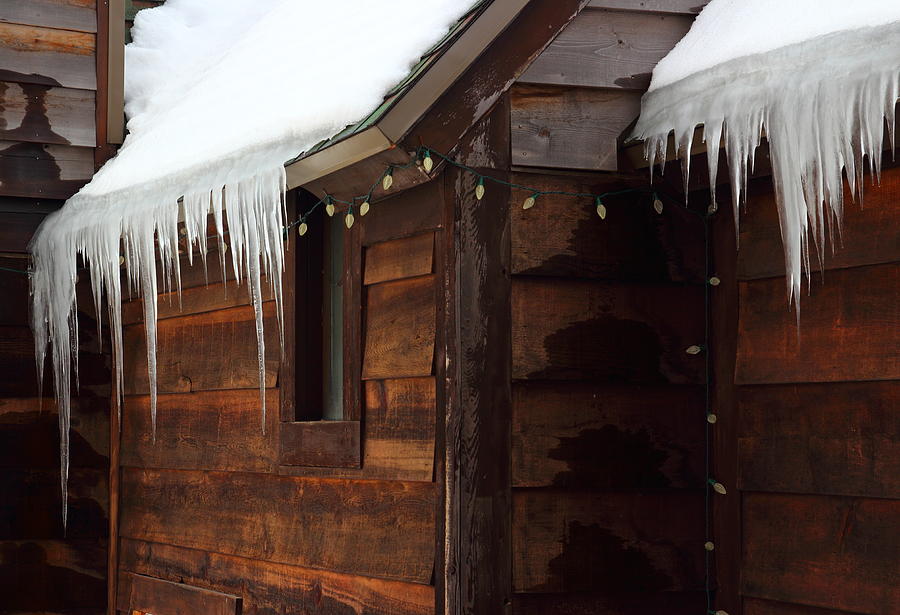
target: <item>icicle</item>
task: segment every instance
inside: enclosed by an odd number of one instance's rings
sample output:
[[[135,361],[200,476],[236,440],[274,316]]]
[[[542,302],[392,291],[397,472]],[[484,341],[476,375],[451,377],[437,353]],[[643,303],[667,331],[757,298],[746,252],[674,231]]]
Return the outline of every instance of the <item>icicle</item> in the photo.
[[[666,143],[672,131],[688,184],[691,139],[695,128],[702,125],[709,152],[709,174],[713,201],[718,168],[717,154],[723,123],[736,230],[741,204],[746,202],[748,181],[753,171],[754,155],[764,134],[767,138],[785,258],[788,300],[798,309],[802,276],[811,276],[810,244],[814,247],[819,266],[824,262],[826,238],[839,237],[843,210],[843,178],[845,173],[853,199],[861,201],[865,168],[879,181],[885,122],[893,147],[895,120],[895,105],[900,94],[900,22],[831,33],[755,55],[729,60],[647,92],[642,102],[642,112],[631,138],[645,139],[644,152],[650,164],[665,162]]]

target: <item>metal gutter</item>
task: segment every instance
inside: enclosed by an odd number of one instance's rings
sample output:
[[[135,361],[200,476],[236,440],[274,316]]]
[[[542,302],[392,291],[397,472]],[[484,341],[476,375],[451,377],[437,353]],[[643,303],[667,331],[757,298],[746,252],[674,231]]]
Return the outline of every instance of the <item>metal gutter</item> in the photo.
[[[490,44],[515,18],[527,4],[529,0],[494,0],[417,80],[374,125],[362,131],[288,164],[286,168],[289,189],[300,186],[395,146],[451,85],[462,75]]]

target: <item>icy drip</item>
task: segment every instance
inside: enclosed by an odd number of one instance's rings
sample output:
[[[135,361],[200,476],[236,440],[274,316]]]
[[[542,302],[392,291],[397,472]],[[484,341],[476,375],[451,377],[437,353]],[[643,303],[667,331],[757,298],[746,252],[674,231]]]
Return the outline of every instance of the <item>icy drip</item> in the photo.
[[[740,206],[746,203],[748,178],[753,172],[754,154],[764,135],[768,143],[787,274],[788,299],[799,309],[801,278],[810,275],[809,241],[812,236],[819,265],[823,264],[826,234],[834,247],[835,233],[839,239],[843,208],[844,173],[854,200],[862,200],[864,167],[868,166],[876,182],[880,174],[886,120],[890,143],[894,144],[895,104],[900,94],[900,22],[839,32],[763,53],[732,60],[646,93],[642,101],[642,112],[632,137],[645,140],[645,157],[653,164],[665,165],[668,136],[673,133],[687,191],[691,147],[695,129],[703,125],[703,138],[710,149],[718,148],[724,139],[737,230]],[[714,204],[718,157],[710,154],[708,169]]]
[[[262,277],[266,276],[276,303],[281,346],[283,342],[281,274],[284,266],[283,245],[286,179],[284,168],[281,164],[249,178],[185,196],[179,209],[177,197],[154,198],[155,190],[143,191],[122,206],[111,196],[77,195],[43,224],[30,244],[33,260],[31,276],[32,317],[39,382],[43,382],[43,370],[48,351],[52,348],[53,385],[59,414],[61,481],[64,526],[67,518],[67,484],[69,461],[69,434],[72,378],[77,378],[78,340],[75,290],[79,257],[91,274],[93,299],[99,322],[104,292],[107,300],[113,354],[117,368],[114,384],[120,410],[124,388],[123,373],[122,295],[120,257],[124,264],[129,292],[143,296],[153,437],[155,441],[157,396],[156,325],[159,282],[156,258],[159,254],[163,290],[180,292],[178,213],[183,210],[187,258],[192,263],[192,247],[197,246],[206,267],[207,214],[213,214],[224,280],[225,216],[228,221],[228,243],[238,284],[246,276],[256,322],[262,427],[265,432],[265,353],[263,323]]]

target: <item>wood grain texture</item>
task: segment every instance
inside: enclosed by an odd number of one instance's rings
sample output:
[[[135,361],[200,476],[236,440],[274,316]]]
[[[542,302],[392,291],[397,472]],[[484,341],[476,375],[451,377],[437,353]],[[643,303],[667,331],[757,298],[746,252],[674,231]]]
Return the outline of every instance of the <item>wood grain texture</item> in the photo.
[[[92,33],[97,31],[96,0],[5,0],[0,8],[0,22],[27,25]]]
[[[0,22],[0,79],[5,80],[91,90],[96,90],[95,34]]]
[[[435,449],[435,381],[433,377],[386,380],[372,380],[365,382],[364,396],[365,404],[364,414],[365,422],[363,471],[366,476],[402,480],[432,481]]]
[[[125,585],[130,588],[130,596],[128,602],[128,610],[146,613],[171,612],[176,613],[202,613],[210,615],[241,615],[242,599],[238,596],[203,589],[184,584],[167,581],[143,575],[130,573]]]
[[[362,379],[424,376],[431,375],[434,352],[436,295],[434,274],[370,286],[366,291],[365,346],[362,373]]]
[[[426,231],[440,228],[442,224],[440,207],[443,198],[442,181],[431,181],[422,185],[413,187],[397,194],[393,194],[372,205],[371,211],[361,220],[361,237],[362,245],[367,246],[396,239],[406,238]],[[366,189],[371,185],[372,174],[368,174]],[[383,172],[383,167],[379,167],[378,173]]]
[[[694,16],[669,15],[640,12],[609,11],[588,9],[581,12],[554,40],[529,67],[519,79],[519,83],[630,89],[644,91],[648,86],[653,68],[690,29]]]
[[[846,187],[842,231],[824,247],[824,269],[828,270],[900,261],[900,210],[896,205],[900,197],[900,167],[883,169],[880,186],[871,186],[869,176],[865,180],[863,204],[854,203]],[[752,198],[745,212],[741,212],[740,231],[740,250],[738,254],[738,275],[745,280],[784,275],[785,269],[783,246],[774,195],[769,184],[754,192],[755,186],[751,187]],[[814,272],[814,286],[819,284],[821,264],[812,245],[810,257]],[[825,273],[824,284],[829,285],[830,274]]]
[[[136,469],[123,468],[121,505],[120,536],[281,563],[328,569],[333,571],[427,583],[432,575],[435,489],[432,484],[301,478],[256,474]]]
[[[27,252],[27,246],[37,228],[46,216],[42,213],[0,213],[0,252],[23,254]],[[27,285],[27,278],[20,274],[13,274],[9,272],[3,272],[4,283],[8,277],[10,285],[23,282]],[[25,311],[24,297],[28,296],[26,291],[21,302],[8,301],[0,309],[8,313],[18,307]],[[22,269],[22,262],[8,262],[8,259],[4,259],[4,266],[16,269]],[[4,288],[11,288],[5,284]]]
[[[694,591],[692,592],[671,592],[649,593],[643,592],[627,595],[590,592],[566,593],[518,593],[513,595],[512,606],[512,615],[543,615],[550,613],[557,615],[595,615],[601,613],[605,615],[646,615],[652,613],[658,613],[668,615],[695,615],[706,610],[706,598],[704,592]]]
[[[810,384],[739,387],[740,438],[738,442],[740,457],[740,486],[742,490],[900,498],[900,415],[895,411],[900,405],[900,384],[896,381]]]
[[[512,164],[522,166],[577,169],[597,171],[617,171],[618,141],[625,128],[640,114],[640,94],[636,92],[548,86],[518,85],[512,89],[511,132]]]
[[[233,282],[227,282],[182,289],[180,299],[177,292],[163,293],[158,294],[157,313],[157,320],[219,310],[251,304],[248,288],[244,285],[240,286]],[[123,324],[128,325],[143,322],[143,307],[142,298],[123,303],[122,310]],[[262,282],[263,301],[268,301],[274,298],[267,281],[263,277]],[[218,278],[222,277],[217,263],[208,262],[208,274],[214,270],[218,271]],[[187,280],[191,283],[194,274],[192,272]]]
[[[690,15],[697,15],[709,0],[590,0],[587,6],[593,8],[626,10],[631,11],[667,13]]]
[[[272,471],[277,462],[276,433],[277,412],[267,412],[267,428],[264,434],[260,427],[261,408],[258,388],[242,390],[203,391],[188,393],[163,394],[158,397],[156,441],[152,440],[149,395],[131,396],[124,399],[121,456],[123,466],[150,468],[220,470],[255,472]],[[277,408],[278,391],[270,388],[267,392],[267,408]]]
[[[3,170],[3,178],[0,184],[0,195],[19,197],[65,199],[71,196],[92,177],[94,170],[93,150],[91,148],[60,145],[7,141],[0,141],[0,166]]]
[[[527,210],[521,209],[522,191],[512,191],[510,207],[512,242],[512,270],[513,274],[573,277],[614,280],[700,282],[704,277],[703,230],[695,215],[676,207],[667,208],[661,217],[651,207],[652,197],[647,194],[628,194],[604,200],[608,212],[605,221],[598,218],[593,200],[548,194],[541,196],[535,206]],[[543,190],[596,194],[644,184],[642,179],[608,176],[560,176],[517,173],[512,176],[513,182]]]
[[[743,497],[744,535],[742,590],[748,596],[875,615],[887,615],[900,611],[900,569],[897,564],[900,541],[896,528],[900,526],[900,501],[801,495],[745,493]]]
[[[513,581],[515,592],[566,592],[589,591],[618,594],[689,590],[701,589],[703,584],[703,497],[701,492],[673,491],[651,492],[569,492],[557,490],[514,490],[513,495]]]
[[[698,383],[703,381],[703,354],[687,355],[684,349],[703,341],[703,290],[699,287],[613,284],[544,278],[514,278],[512,291],[513,379],[594,379],[602,381],[661,383]]]
[[[0,81],[0,139],[7,141],[20,141],[92,147],[96,144],[95,127],[95,95],[92,91],[72,89],[6,81]]]
[[[251,389],[259,386],[255,321],[252,307],[246,306],[163,320],[158,323],[157,360],[158,392],[165,393],[226,389]],[[125,363],[124,368],[125,394],[149,394],[146,347],[143,325],[133,325],[125,328]],[[278,341],[274,302],[267,302],[263,304],[266,348],[266,387],[275,387],[278,370]],[[277,413],[277,405],[270,410]]]
[[[900,268],[896,263],[833,271],[822,285],[816,284],[811,293],[801,298],[799,330],[795,313],[788,307],[784,279],[780,278],[742,282],[740,286],[740,314],[738,355],[735,380],[740,384],[900,379],[900,313],[897,308],[900,291]]]
[[[382,282],[395,280],[429,274],[433,273],[434,233],[430,232],[421,235],[374,244],[365,249],[363,283],[367,285]]]
[[[429,615],[434,613],[434,588],[430,586],[364,577],[269,562],[263,560],[211,553],[172,546],[125,539],[122,545],[121,565],[123,569],[241,596],[243,600],[242,615],[264,615],[299,612],[315,615],[345,615],[349,613],[363,613],[367,615]],[[120,608],[126,607],[120,591]]]
[[[360,468],[360,421],[320,420],[318,421],[284,422],[279,424],[279,464],[284,465],[347,468]]]
[[[607,488],[703,487],[703,391],[699,386],[631,386],[576,383],[562,385],[551,383],[516,383],[513,388],[512,477],[514,487],[553,486],[567,488],[590,487]]]

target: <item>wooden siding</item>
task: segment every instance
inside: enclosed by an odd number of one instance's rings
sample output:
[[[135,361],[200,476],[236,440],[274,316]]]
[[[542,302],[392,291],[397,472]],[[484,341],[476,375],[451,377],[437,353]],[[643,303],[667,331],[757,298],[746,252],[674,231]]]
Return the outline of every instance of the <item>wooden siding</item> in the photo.
[[[106,610],[106,572],[105,561],[108,507],[108,450],[109,436],[108,401],[109,388],[108,357],[97,353],[96,327],[88,314],[78,314],[83,327],[80,358],[81,389],[73,401],[71,416],[67,531],[63,531],[59,476],[59,439],[58,416],[52,397],[39,400],[32,338],[27,319],[27,277],[3,270],[0,275],[4,295],[0,308],[0,483],[0,611],[22,613],[77,611],[86,615],[99,615]],[[21,270],[24,259],[0,259],[1,266]],[[53,395],[49,377],[43,387],[44,396]]]
[[[180,312],[175,297],[161,295],[158,334],[159,396],[156,441],[151,438],[145,344],[140,300],[125,305],[125,398],[121,443],[120,540],[118,608],[127,608],[133,573],[241,598],[243,615],[300,610],[328,614],[359,608],[376,615],[433,613],[435,600],[433,582],[439,490],[434,482],[436,385],[433,373],[437,299],[432,248],[441,231],[430,223],[413,226],[400,236],[378,237],[376,229],[394,227],[390,220],[409,219],[409,212],[441,211],[441,184],[434,182],[378,202],[347,237],[360,242],[364,265],[357,273],[365,283],[360,299],[365,347],[356,377],[361,389],[361,468],[332,468],[281,465],[279,399],[282,386],[274,301],[265,301],[267,416],[265,432],[261,429],[254,318],[243,286],[224,285],[214,257],[208,267],[213,284],[205,287],[201,264],[181,264],[187,281]],[[229,264],[224,279],[234,277]]]
[[[696,216],[675,207],[655,213],[647,196],[637,193],[608,198],[606,220],[599,220],[592,201],[548,194],[526,211],[520,206],[525,194],[513,190],[510,198],[512,358],[513,613],[611,614],[688,613],[705,611],[703,555],[703,407],[704,357],[685,353],[688,346],[703,343],[704,231]],[[645,176],[617,173],[621,135],[638,115],[640,98],[653,66],[685,34],[702,2],[592,1],[525,71],[511,91],[510,139],[514,182],[550,191],[593,193],[647,185]]]
[[[0,7],[0,150],[0,196],[68,198],[93,175],[97,137],[96,100],[98,87],[97,54],[98,29],[97,4],[94,0],[5,0]]]
[[[900,319],[897,312],[898,212],[896,205],[900,168],[885,169],[880,187],[867,187],[865,209],[847,202],[842,245],[827,248],[823,273],[813,272],[811,288],[801,293],[799,319],[789,306],[770,181],[753,186],[754,195],[743,221],[737,267],[740,281],[735,290],[740,305],[737,332],[736,401],[734,427],[737,440],[738,488],[729,493],[740,505],[742,540],[741,590],[745,615],[763,613],[825,615],[848,612],[870,615],[893,613],[900,609],[900,576],[897,565],[900,486],[897,482],[900,433],[897,411]]]

